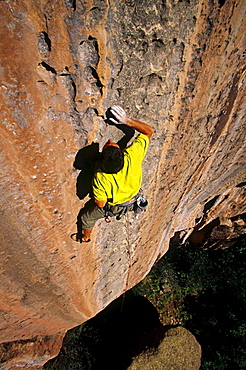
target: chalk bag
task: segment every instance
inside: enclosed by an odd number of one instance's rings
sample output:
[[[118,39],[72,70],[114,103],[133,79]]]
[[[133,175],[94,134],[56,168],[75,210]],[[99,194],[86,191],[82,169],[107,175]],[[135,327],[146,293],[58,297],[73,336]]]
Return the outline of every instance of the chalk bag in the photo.
[[[148,204],[148,202],[143,196],[139,196],[135,202],[134,205],[134,212],[137,213],[137,214],[143,212],[141,211],[145,211]]]

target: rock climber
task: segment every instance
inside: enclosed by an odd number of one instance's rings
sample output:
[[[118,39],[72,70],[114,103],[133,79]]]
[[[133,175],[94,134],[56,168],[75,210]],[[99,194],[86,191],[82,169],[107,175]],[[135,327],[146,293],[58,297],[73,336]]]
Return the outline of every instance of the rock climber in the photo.
[[[93,194],[94,198],[89,201],[81,211],[78,217],[78,233],[71,235],[72,239],[81,242],[90,242],[90,236],[93,228],[97,220],[109,216],[115,216],[119,217],[123,213],[134,210],[134,206],[141,186],[142,178],[142,163],[148,148],[150,138],[154,131],[152,127],[146,124],[128,117],[126,113],[120,106],[115,105],[110,108],[111,117],[110,120],[113,124],[124,124],[137,130],[139,134],[133,141],[131,145],[122,151],[118,144],[109,139],[104,146],[99,161],[99,169],[95,172],[93,180]]]

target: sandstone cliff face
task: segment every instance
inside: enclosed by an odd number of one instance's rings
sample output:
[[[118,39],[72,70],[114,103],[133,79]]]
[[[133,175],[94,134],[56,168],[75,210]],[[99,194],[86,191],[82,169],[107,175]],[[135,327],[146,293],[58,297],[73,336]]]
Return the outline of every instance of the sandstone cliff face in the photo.
[[[154,262],[167,251],[170,239],[175,235],[185,240],[195,227],[200,228],[218,216],[232,216],[245,212],[245,141],[245,12],[246,4],[243,0],[229,1],[123,1],[89,0],[85,2],[68,0],[45,1],[5,0],[0,3],[1,29],[1,215],[1,321],[0,342],[11,342],[48,336],[49,340],[43,342],[49,356],[55,355],[66,330],[92,317],[120,294],[140,281],[150,270]],[[76,194],[76,182],[79,171],[72,167],[78,150],[93,143],[99,143],[100,148],[109,137],[117,141],[123,133],[115,127],[109,126],[103,119],[106,109],[115,103],[120,105],[134,118],[150,124],[156,129],[144,165],[143,190],[149,201],[148,210],[136,218],[132,215],[107,225],[102,219],[93,232],[93,241],[89,244],[76,244],[68,236],[76,231],[76,216],[87,198],[80,200]],[[37,355],[40,364],[48,359]],[[37,364],[37,360],[31,359],[28,366]]]

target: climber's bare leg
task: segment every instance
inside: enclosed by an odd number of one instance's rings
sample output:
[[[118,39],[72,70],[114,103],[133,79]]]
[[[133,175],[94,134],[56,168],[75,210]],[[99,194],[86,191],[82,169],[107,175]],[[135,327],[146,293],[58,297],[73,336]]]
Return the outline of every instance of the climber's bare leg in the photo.
[[[86,241],[85,242],[89,241],[91,233],[93,229],[84,230],[86,229],[82,230],[82,236],[83,234],[82,239],[82,241]]]

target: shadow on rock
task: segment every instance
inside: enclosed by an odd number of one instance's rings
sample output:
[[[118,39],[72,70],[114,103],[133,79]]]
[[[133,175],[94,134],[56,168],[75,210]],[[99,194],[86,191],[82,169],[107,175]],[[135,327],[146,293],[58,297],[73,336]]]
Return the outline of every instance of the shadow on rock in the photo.
[[[131,363],[133,357],[139,354],[147,345],[153,348],[158,347],[165,334],[167,329],[162,326],[159,320],[159,316],[155,307],[144,297],[138,296],[134,296],[131,292],[127,292],[125,296],[120,297],[114,301],[105,309],[93,318],[82,325],[69,331],[66,335],[64,340],[62,349],[57,357],[49,361],[43,368],[47,370],[83,369],[98,370],[102,369],[113,370],[126,370]],[[159,327],[160,329],[151,344],[148,339],[143,338],[144,333],[151,331]]]
[[[100,155],[99,150],[99,143],[93,143],[81,149],[80,149],[76,155],[75,160],[73,165],[76,169],[81,170],[77,178],[76,193],[79,199],[84,199],[88,194],[92,199],[92,183],[95,167]]]

